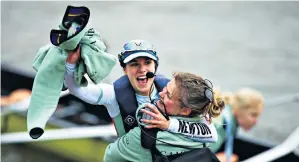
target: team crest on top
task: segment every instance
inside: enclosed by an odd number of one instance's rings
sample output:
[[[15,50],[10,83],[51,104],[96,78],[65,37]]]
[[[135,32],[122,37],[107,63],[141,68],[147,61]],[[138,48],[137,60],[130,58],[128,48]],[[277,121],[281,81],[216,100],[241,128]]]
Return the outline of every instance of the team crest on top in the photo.
[[[136,45],[136,46],[140,46],[142,42],[142,40],[136,40],[134,41]]]

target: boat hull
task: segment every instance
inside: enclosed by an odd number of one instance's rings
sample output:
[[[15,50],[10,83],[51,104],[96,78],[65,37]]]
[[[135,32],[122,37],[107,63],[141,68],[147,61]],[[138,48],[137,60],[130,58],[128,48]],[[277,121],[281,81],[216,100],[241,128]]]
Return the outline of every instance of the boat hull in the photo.
[[[102,161],[105,150],[109,142],[98,138],[84,138],[82,139],[68,139],[60,140],[42,141],[26,143],[26,145],[34,147],[40,150],[50,152],[61,157],[75,161],[82,161],[87,162]],[[2,133],[15,132],[21,132],[26,131],[26,118],[21,114],[15,113],[11,113],[1,118],[1,127]],[[57,129],[58,127],[47,123],[46,129],[48,130],[53,129]]]

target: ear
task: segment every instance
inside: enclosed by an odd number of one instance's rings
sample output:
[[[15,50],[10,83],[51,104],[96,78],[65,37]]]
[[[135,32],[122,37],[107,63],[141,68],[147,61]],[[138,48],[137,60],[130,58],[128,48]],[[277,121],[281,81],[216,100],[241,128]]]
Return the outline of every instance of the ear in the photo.
[[[127,75],[126,68],[125,66],[123,69],[124,74]]]
[[[187,107],[183,108],[182,107],[180,114],[181,115],[185,116],[189,116],[191,112],[191,108]]]

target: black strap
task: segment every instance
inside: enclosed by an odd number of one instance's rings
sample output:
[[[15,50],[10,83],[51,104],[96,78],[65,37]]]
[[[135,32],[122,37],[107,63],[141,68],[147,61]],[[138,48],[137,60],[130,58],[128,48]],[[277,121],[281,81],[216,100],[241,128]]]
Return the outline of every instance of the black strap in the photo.
[[[169,161],[168,157],[164,155],[155,147],[154,146],[151,150],[152,160],[154,162],[169,162]]]
[[[156,129],[150,129],[144,128],[142,125],[141,127],[142,131],[141,132],[141,144],[143,148],[150,149],[154,147],[155,147],[156,143],[156,140],[153,138],[150,137],[155,137],[156,139],[157,135],[159,129],[155,128]]]
[[[154,128],[156,129],[149,129],[145,128],[142,126],[140,126],[141,130],[141,143],[142,147],[147,149],[151,150],[152,160],[154,162],[168,162],[179,157],[185,153],[183,153],[172,155],[164,156],[156,147],[156,142],[157,134],[160,129]],[[183,146],[179,146],[173,145],[172,146],[184,148],[189,149],[191,149]],[[203,147],[205,148],[206,147],[206,143],[203,143]],[[169,145],[171,145],[170,143]]]
[[[161,152],[156,148],[156,140],[153,138],[150,137],[157,137],[157,134],[159,129],[147,129],[142,126],[141,127],[141,143],[142,147],[146,149],[150,149],[151,150],[152,160],[153,162],[158,160],[159,161],[160,161],[159,157],[163,156]]]

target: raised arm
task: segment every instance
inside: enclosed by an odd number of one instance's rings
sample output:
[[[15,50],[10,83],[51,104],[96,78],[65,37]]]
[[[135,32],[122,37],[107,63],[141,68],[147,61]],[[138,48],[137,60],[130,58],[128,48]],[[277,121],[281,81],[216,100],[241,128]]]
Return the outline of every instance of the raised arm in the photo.
[[[75,52],[70,52],[68,55],[66,66],[65,79],[66,85],[68,88],[71,94],[90,104],[97,105],[103,105],[107,108],[109,115],[113,118],[120,114],[119,106],[116,100],[115,94],[113,86],[108,84],[102,83],[96,85],[94,84],[89,84],[85,87],[81,87],[77,85],[74,78],[74,74],[76,70],[76,64],[80,57],[80,48]]]
[[[72,64],[66,63],[65,82],[71,94],[72,94],[84,101],[90,104],[96,105],[97,103],[98,105],[98,100],[101,100],[103,93],[102,89],[94,84],[88,84],[88,86],[86,87],[81,87],[76,84],[74,78],[74,73],[76,70],[76,64]]]

